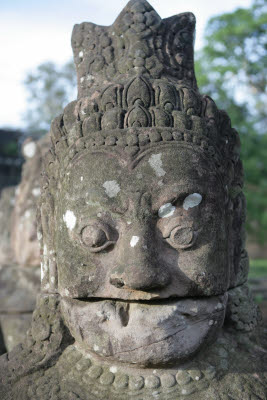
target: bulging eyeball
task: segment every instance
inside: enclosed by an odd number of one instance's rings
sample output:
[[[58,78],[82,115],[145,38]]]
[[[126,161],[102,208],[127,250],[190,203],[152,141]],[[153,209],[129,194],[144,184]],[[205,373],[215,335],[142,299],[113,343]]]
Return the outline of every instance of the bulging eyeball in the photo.
[[[81,235],[83,243],[89,247],[95,248],[103,246],[108,239],[105,232],[101,229],[98,227],[94,225],[89,225],[82,229]]]
[[[196,237],[194,233],[194,231],[192,227],[175,227],[171,232],[169,237],[166,241],[173,247],[179,249],[185,249],[191,247],[195,243],[195,239]]]
[[[83,245],[87,247],[88,247],[89,251],[94,252],[99,252],[105,249],[115,243],[115,241],[111,240],[111,236],[110,229],[108,229],[108,227],[103,224],[92,223],[85,226],[84,226],[80,232],[80,240]]]

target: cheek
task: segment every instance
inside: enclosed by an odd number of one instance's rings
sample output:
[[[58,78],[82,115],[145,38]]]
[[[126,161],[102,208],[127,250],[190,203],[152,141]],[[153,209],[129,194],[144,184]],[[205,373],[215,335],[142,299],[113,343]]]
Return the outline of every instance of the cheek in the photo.
[[[185,213],[183,216],[179,215],[172,218],[160,219],[157,226],[161,240],[161,253],[160,258],[171,267],[173,272],[184,276],[190,280],[192,287],[195,291],[195,295],[212,295],[224,293],[228,286],[228,278],[229,274],[227,240],[227,227],[224,210],[214,204],[193,208]],[[179,242],[176,248],[171,239],[172,237]],[[192,242],[192,233],[196,236]]]

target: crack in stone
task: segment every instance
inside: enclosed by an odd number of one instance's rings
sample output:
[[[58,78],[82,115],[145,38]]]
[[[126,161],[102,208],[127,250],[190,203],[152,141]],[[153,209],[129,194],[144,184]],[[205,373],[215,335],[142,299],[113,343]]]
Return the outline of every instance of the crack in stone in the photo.
[[[130,350],[120,351],[122,352],[116,352],[111,355],[107,355],[106,357],[108,358],[109,357],[115,356],[119,354],[128,353],[130,353],[134,351],[139,349],[144,348],[144,349],[154,344],[160,343],[166,340],[187,329],[187,327],[185,327],[181,329],[172,334],[169,335],[164,338],[157,341],[152,342],[146,345],[137,347]],[[208,318],[204,318],[192,323],[192,325],[195,325],[199,323],[210,319],[212,317],[210,316],[206,317]],[[220,311],[215,311],[215,313],[218,313]]]

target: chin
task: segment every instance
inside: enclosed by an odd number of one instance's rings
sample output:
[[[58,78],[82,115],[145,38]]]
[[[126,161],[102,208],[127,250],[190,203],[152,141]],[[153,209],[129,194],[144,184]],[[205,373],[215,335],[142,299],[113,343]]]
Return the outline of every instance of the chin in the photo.
[[[131,364],[141,367],[162,367],[170,365],[181,365],[208,344],[215,340],[224,322],[225,312],[227,301],[227,292],[223,295],[198,298],[167,299],[144,301],[127,301],[107,299],[74,299],[65,297],[61,298],[61,309],[66,324],[75,340],[77,346],[87,353],[102,358],[106,361]]]

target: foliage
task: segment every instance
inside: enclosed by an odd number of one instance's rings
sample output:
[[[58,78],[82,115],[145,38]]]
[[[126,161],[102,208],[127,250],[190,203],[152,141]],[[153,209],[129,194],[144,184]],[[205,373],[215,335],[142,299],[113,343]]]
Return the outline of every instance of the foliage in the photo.
[[[216,102],[219,107],[225,109],[231,117],[232,125],[239,131],[242,145],[241,155],[245,171],[245,186],[244,190],[247,198],[247,230],[252,238],[262,243],[266,240],[265,236],[267,229],[267,95],[266,89],[267,85],[267,0],[254,0],[250,8],[240,8],[232,12],[213,17],[208,22],[205,34],[205,44],[202,50],[196,56],[196,73],[200,90],[203,93],[209,94]]]
[[[5,156],[10,157],[14,157],[18,156],[18,145],[17,141],[12,140],[5,144],[4,144],[1,150],[1,153]]]
[[[253,260],[250,260],[250,267],[249,278],[267,278],[267,259],[257,259]]]
[[[75,89],[76,81],[75,70],[73,62],[71,60],[60,68],[51,62],[40,64],[34,72],[28,74],[24,82],[29,94],[29,104],[25,118],[27,124],[27,128],[30,133],[47,132],[54,117],[61,113],[65,105],[75,97]]]

